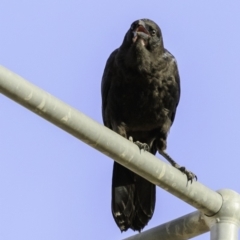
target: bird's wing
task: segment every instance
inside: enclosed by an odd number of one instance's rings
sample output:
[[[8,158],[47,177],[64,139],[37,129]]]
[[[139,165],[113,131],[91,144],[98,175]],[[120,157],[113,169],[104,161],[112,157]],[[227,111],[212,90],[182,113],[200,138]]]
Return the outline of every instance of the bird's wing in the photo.
[[[174,121],[177,108],[180,98],[181,87],[180,86],[180,78],[178,70],[177,62],[175,58],[170,52],[165,49],[165,53],[167,54],[170,59],[170,66],[169,66],[171,70],[174,80],[174,84],[176,84],[176,89],[174,93],[175,95],[174,100],[175,98],[175,106],[170,117],[171,121],[172,124]]]
[[[107,104],[109,90],[111,86],[111,83],[114,73],[115,66],[114,68],[115,57],[117,53],[118,49],[116,49],[116,50],[112,52],[107,61],[104,71],[101,84],[102,105],[102,116],[105,127],[106,126],[110,128],[112,128],[111,127],[107,121],[105,112]]]
[[[180,94],[181,90],[180,85],[180,79],[176,63],[174,64],[176,65],[174,75],[176,83],[177,83],[178,89],[177,95],[175,108],[172,114],[171,119],[172,124],[173,122],[175,117],[176,111],[180,98]]]

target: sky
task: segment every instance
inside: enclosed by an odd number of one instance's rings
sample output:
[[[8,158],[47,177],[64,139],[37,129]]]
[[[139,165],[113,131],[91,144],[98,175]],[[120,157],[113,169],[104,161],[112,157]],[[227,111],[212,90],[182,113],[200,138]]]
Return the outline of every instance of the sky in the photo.
[[[133,21],[143,18],[153,19],[161,27],[165,47],[177,58],[181,81],[181,98],[174,123],[168,136],[168,153],[180,163],[198,175],[198,181],[214,190],[228,188],[240,193],[239,175],[240,161],[240,126],[239,96],[240,40],[240,2],[236,0],[228,1],[207,0],[197,1],[164,1],[160,0],[143,2],[134,0],[130,1],[123,0],[114,2],[109,0],[98,1],[14,0],[1,0],[1,12],[0,63],[7,68],[82,112],[102,124],[101,109],[101,96],[100,89],[102,73],[110,53],[121,45],[124,36]],[[137,234],[130,230],[122,234],[113,220],[111,212],[111,181],[113,160],[104,155],[4,96],[0,94],[0,107],[1,111],[0,128],[0,240],[53,240],[78,239],[119,240]],[[144,231],[196,210],[164,190],[157,188],[157,197],[155,213]],[[194,238],[198,240],[210,239],[209,233]]]

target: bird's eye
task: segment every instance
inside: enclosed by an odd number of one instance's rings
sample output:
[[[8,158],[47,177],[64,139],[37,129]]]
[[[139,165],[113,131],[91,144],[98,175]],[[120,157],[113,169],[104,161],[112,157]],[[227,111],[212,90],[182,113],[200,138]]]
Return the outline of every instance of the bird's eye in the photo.
[[[154,29],[151,30],[151,35],[155,35],[156,34],[156,30]]]

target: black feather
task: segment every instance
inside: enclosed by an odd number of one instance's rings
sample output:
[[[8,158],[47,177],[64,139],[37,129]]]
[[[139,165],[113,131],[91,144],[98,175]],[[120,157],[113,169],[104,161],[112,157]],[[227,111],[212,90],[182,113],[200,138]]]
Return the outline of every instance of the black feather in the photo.
[[[166,141],[168,132],[174,120],[180,96],[180,82],[176,60],[164,47],[161,31],[157,24],[150,20],[146,19],[142,19],[134,22],[126,34],[123,41],[122,45],[111,54],[107,62],[102,79],[102,112],[104,125],[126,138],[132,137],[134,141],[138,141],[148,144],[151,153],[155,154],[157,150],[160,152],[166,150]],[[149,182],[141,177],[115,162],[113,170],[112,187],[112,210],[113,216],[117,224],[121,231],[125,231],[129,228],[140,231],[145,227],[153,215],[155,204],[155,185]]]

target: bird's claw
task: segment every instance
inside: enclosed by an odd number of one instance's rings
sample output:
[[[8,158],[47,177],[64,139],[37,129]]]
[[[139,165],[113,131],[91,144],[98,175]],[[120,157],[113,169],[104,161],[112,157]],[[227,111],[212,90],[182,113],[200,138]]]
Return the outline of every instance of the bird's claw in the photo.
[[[140,141],[135,141],[137,142],[133,142],[139,147],[140,150],[148,151],[148,153],[150,149],[148,144],[139,142]]]
[[[191,182],[192,183],[195,178],[197,182],[197,177],[193,172],[189,171],[184,167],[180,167],[179,170],[184,173],[187,177],[187,180]]]
[[[142,150],[147,151],[148,151],[149,153],[150,149],[148,144],[139,142],[140,141],[133,142],[133,139],[130,135],[129,140],[135,144],[139,147],[140,151]]]
[[[168,154],[164,151],[159,150],[159,153],[167,159],[165,160],[168,160],[171,164],[174,167],[186,175],[187,179],[187,184],[190,180],[191,182],[192,183],[195,178],[197,182],[197,176],[193,173],[190,171],[189,171],[184,167],[179,166]]]

